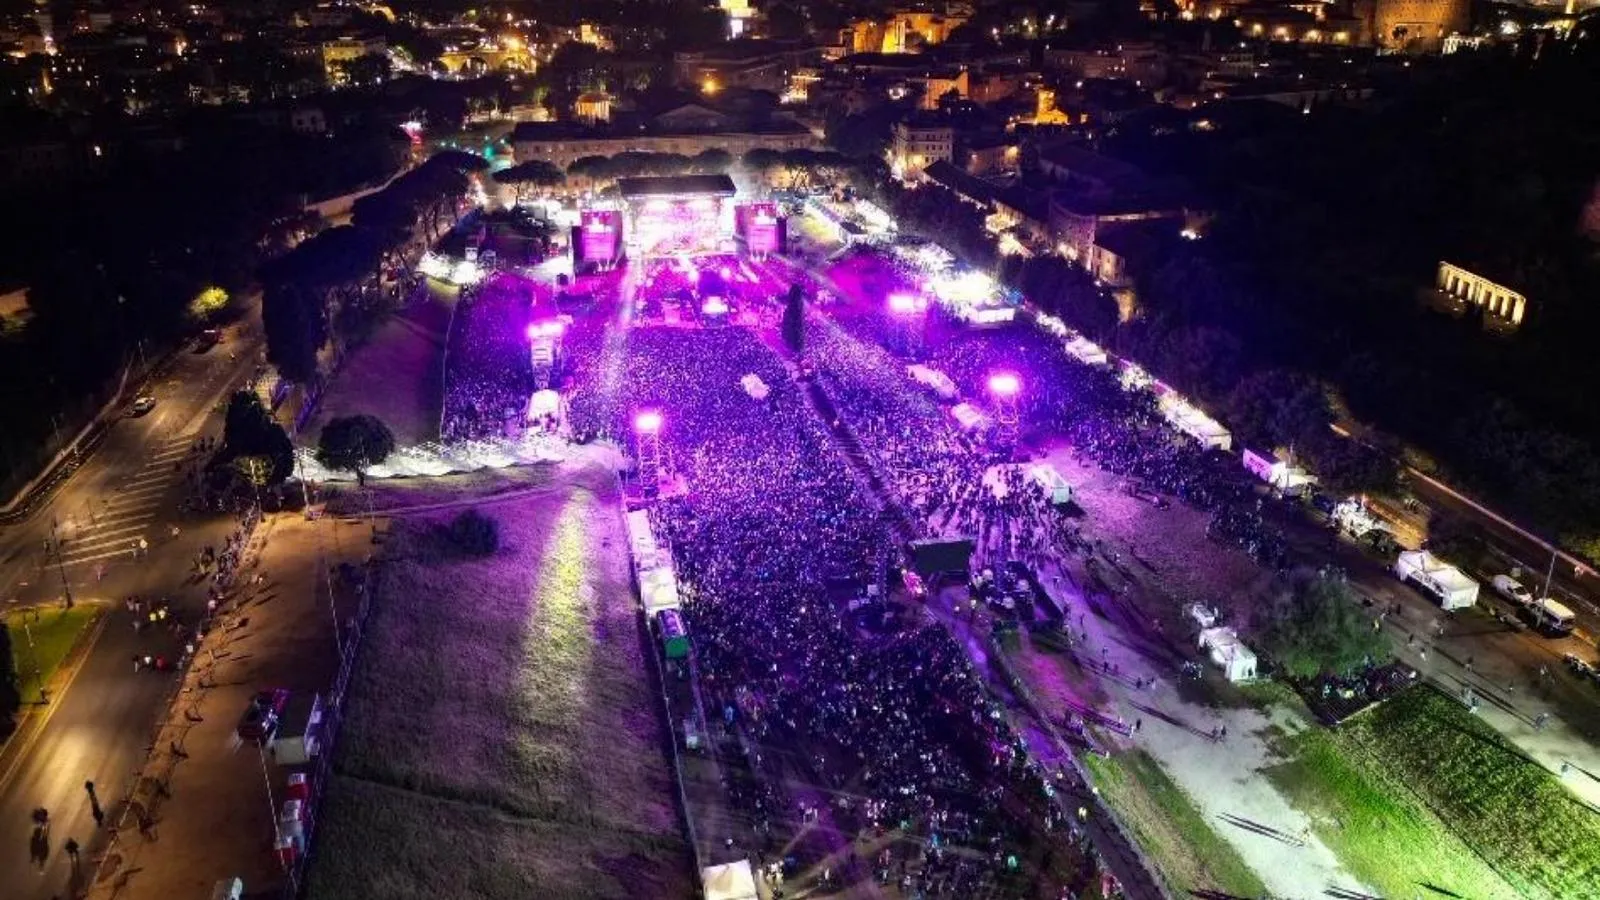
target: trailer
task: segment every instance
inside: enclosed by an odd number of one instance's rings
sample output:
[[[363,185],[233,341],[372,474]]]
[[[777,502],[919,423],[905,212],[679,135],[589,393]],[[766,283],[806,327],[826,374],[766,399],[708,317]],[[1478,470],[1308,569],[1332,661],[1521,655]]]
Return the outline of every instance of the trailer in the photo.
[[[1459,569],[1441,560],[1424,550],[1400,552],[1394,565],[1395,574],[1403,581],[1434,597],[1443,609],[1450,610],[1468,608],[1475,604],[1479,590],[1479,584]]]

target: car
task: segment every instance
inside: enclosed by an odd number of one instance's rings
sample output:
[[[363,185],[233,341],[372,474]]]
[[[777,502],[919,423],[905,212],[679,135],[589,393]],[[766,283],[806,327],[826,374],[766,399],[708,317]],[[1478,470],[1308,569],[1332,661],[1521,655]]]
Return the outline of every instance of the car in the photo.
[[[263,740],[269,737],[276,729],[279,720],[288,702],[290,695],[288,690],[280,688],[261,691],[255,695],[241,717],[237,729],[239,736],[246,740]]]
[[[210,328],[201,332],[195,341],[195,353],[205,353],[220,343],[222,339],[222,333],[220,329]]]
[[[1518,581],[1509,575],[1503,574],[1492,577],[1492,588],[1505,599],[1523,608],[1531,607],[1535,603],[1535,599],[1531,592]]]
[[[134,400],[129,409],[129,417],[140,417],[150,412],[156,404],[156,400],[153,396],[147,395],[141,395]]]

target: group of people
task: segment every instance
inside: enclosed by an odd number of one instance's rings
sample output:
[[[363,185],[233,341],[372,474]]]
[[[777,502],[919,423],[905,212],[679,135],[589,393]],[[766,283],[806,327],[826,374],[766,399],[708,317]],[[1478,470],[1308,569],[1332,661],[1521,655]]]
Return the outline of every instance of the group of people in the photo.
[[[842,455],[833,432],[788,373],[773,344],[746,328],[633,328],[627,332],[618,375],[599,364],[612,337],[575,335],[594,351],[574,353],[571,407],[575,432],[628,438],[632,414],[646,408],[661,412],[662,466],[682,475],[688,491],[651,507],[656,531],[672,549],[708,708],[726,710],[723,725],[744,732],[755,758],[747,760],[765,784],[737,786],[735,800],[746,804],[760,840],[798,817],[827,815],[846,843],[817,849],[816,858],[846,861],[826,868],[829,881],[858,880],[889,872],[930,896],[980,896],[998,889],[1033,896],[1042,879],[1084,881],[1091,876],[1069,853],[1045,866],[1026,852],[1043,827],[1066,826],[1052,813],[1050,777],[1029,760],[952,636],[926,623],[885,634],[858,628],[845,610],[900,561],[900,547],[878,505]],[[850,838],[887,835],[915,838],[891,847],[889,863],[873,867]],[[786,765],[836,798],[830,801],[786,788]],[[771,388],[764,400],[753,397],[739,383],[751,373]],[[757,853],[782,846],[775,836],[756,845]]]
[[[536,306],[552,302],[542,296],[544,289],[531,280],[512,274],[501,274],[472,287],[462,287],[449,338],[445,378],[445,397],[440,436],[448,442],[504,435],[508,423],[520,423],[530,396],[536,387],[527,328]]]

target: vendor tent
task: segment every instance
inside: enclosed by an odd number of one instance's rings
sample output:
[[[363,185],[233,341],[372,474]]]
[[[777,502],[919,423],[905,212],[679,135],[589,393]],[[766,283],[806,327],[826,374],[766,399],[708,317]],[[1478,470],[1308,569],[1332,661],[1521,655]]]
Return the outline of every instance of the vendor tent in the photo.
[[[938,371],[920,364],[914,364],[907,367],[908,375],[914,380],[930,390],[941,399],[952,400],[956,398],[958,394],[956,386],[949,377]]]
[[[960,403],[951,408],[951,414],[963,428],[970,431],[979,430],[987,426],[987,420],[983,413],[969,403]]]
[[[741,377],[741,384],[748,395],[755,400],[764,401],[770,395],[770,389],[758,375],[752,373]]]
[[[742,860],[735,862],[703,868],[701,872],[704,897],[708,900],[759,900],[754,874],[750,862]]]
[[[1240,639],[1232,627],[1218,626],[1200,631],[1199,646],[1207,651],[1213,662],[1220,668],[1229,680],[1235,682],[1250,680],[1256,678],[1257,657]]]

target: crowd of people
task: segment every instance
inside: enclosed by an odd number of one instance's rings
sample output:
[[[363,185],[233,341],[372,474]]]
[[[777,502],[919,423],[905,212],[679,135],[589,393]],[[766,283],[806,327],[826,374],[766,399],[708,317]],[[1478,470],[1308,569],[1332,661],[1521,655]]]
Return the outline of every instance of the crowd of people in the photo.
[[[737,328],[682,329],[645,327],[628,330],[619,379],[576,362],[571,390],[574,429],[596,434],[626,435],[633,412],[648,408],[661,412],[665,467],[684,476],[688,491],[651,507],[655,528],[673,550],[704,689],[759,746],[800,747],[808,773],[839,798],[825,812],[847,836],[901,832],[921,839],[910,855],[892,849],[888,861],[855,860],[854,847],[833,849],[850,864],[826,870],[827,880],[902,879],[931,896],[973,896],[1011,884],[1038,887],[1039,865],[1018,860],[1042,823],[1056,826],[1045,777],[1028,759],[951,636],[927,624],[884,634],[857,628],[843,610],[894,563],[899,552],[882,515],[775,350],[753,331]],[[820,813],[785,791],[744,787],[737,793],[766,834],[776,822]],[[771,388],[765,400],[754,399],[739,382],[752,373]],[[1089,878],[1065,852],[1056,868]],[[776,759],[757,759],[753,768],[777,776]],[[611,337],[588,337],[602,352]]]
[[[446,442],[504,435],[508,423],[519,423],[536,384],[527,329],[537,307],[553,307],[539,284],[517,275],[502,274],[474,286],[461,288],[448,341],[441,436]]]

